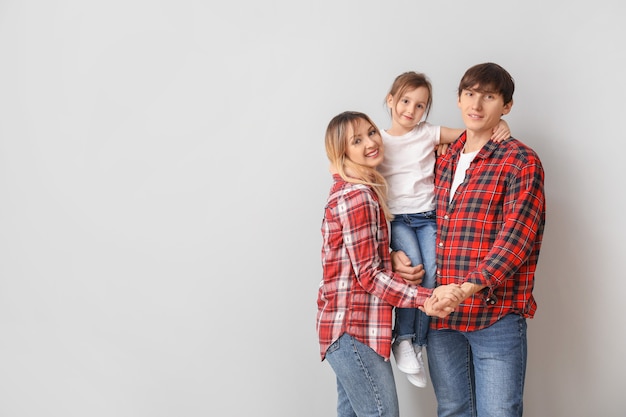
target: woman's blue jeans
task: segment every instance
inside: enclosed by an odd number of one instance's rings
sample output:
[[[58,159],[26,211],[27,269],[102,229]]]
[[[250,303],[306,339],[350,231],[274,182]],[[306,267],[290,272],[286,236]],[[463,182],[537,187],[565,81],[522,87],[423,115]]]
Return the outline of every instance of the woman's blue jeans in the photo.
[[[426,288],[434,288],[436,272],[436,218],[435,211],[412,214],[399,214],[390,222],[391,228],[390,247],[395,251],[401,250],[406,253],[414,266],[420,264],[424,266],[425,274],[421,285]],[[395,317],[394,335],[396,340],[410,339],[415,345],[426,346],[430,320],[429,316],[417,309],[409,308],[395,308]]]
[[[427,351],[430,374],[437,400],[439,417],[521,417],[523,409],[523,396],[527,357],[527,328],[526,319],[517,314],[510,313],[489,327],[471,332],[463,332],[452,330],[430,330]]]
[[[336,375],[338,396],[337,411],[337,417],[399,417],[398,399],[394,377],[390,361],[386,361],[371,348],[355,339],[345,332],[337,341],[330,346],[326,353],[326,358]]]

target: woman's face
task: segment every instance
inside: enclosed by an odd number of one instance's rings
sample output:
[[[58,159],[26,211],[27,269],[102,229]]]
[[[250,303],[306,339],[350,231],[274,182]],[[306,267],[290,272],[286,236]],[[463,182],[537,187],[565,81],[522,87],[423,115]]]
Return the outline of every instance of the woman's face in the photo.
[[[372,168],[377,167],[383,160],[384,150],[381,136],[377,129],[366,120],[360,119],[349,128],[347,134],[346,156],[354,163]]]

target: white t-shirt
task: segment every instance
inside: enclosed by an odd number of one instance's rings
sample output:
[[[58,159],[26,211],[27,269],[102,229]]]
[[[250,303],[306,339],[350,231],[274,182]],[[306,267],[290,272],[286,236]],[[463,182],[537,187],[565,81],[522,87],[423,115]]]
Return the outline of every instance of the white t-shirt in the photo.
[[[473,152],[467,153],[461,153],[458,161],[450,191],[449,199],[452,201],[456,190],[460,184],[464,181],[466,171],[469,167],[474,158],[477,154],[478,150]]]
[[[381,134],[384,145],[384,158],[383,163],[379,165],[378,170],[386,179],[388,183],[388,203],[390,210],[393,214],[406,214],[426,212],[435,209],[434,182],[434,171],[436,159],[434,147],[440,143],[440,126],[434,126],[427,122],[421,122],[410,132],[401,136],[393,136],[381,129]]]

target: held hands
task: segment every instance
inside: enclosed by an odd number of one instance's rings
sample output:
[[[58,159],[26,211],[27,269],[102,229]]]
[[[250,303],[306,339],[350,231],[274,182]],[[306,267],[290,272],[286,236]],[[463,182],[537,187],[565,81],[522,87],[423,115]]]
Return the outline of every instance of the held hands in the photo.
[[[425,301],[424,306],[417,307],[422,311],[428,315],[443,318],[454,312],[455,308],[465,299],[465,293],[458,284],[441,285],[434,289],[432,295]]]
[[[470,285],[477,288],[463,288],[458,284],[442,285],[435,288],[432,294],[425,302],[423,306],[417,307],[428,315],[443,318],[453,312],[464,299],[481,288],[481,286],[475,286],[474,284],[464,283],[464,287]],[[413,267],[409,258],[403,251],[392,251],[391,255],[393,271],[401,276],[407,283],[415,285],[421,284],[425,272],[422,264]]]

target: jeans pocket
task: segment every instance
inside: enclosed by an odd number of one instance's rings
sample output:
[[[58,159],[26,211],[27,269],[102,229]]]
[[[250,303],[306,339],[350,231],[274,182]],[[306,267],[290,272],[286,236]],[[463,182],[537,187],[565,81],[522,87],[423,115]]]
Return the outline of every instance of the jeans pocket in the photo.
[[[340,348],[340,339],[342,338],[339,338],[329,346],[326,353],[327,355],[332,353],[336,351]]]

